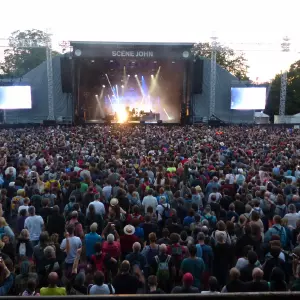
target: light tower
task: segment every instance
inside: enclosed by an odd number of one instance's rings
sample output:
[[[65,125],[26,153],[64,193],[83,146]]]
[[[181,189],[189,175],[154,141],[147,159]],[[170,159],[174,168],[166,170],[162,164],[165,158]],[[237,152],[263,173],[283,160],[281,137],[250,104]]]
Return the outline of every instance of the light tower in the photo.
[[[216,78],[216,64],[217,46],[218,44],[217,39],[218,39],[214,33],[213,36],[211,38],[211,45],[212,49],[211,56],[211,64],[210,83],[210,97],[209,116],[209,120],[215,113],[215,98]]]
[[[46,51],[47,72],[48,94],[48,120],[55,120],[54,111],[54,107],[53,88],[53,75],[52,56],[52,44],[50,31],[47,28],[46,33],[47,34],[45,43]]]
[[[286,67],[285,68],[281,75],[281,79],[280,98],[279,113],[280,123],[285,123],[285,117],[286,97],[287,81],[287,77],[288,71]],[[282,52],[284,53],[284,57],[286,57],[286,52],[287,54],[290,50],[290,41],[289,37],[285,36],[283,39],[283,41],[281,44]]]

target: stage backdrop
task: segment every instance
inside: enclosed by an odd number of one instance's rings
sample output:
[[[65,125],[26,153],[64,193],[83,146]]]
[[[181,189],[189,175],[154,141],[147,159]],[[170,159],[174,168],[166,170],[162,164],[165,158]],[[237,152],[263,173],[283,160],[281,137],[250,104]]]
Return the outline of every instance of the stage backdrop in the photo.
[[[32,86],[32,110],[6,110],[6,123],[40,123],[48,118],[48,88],[46,62],[40,65],[25,75],[22,80]],[[216,84],[216,100],[215,115],[223,121],[235,123],[253,123],[254,118],[253,111],[248,111],[230,110],[231,90],[232,83],[237,81],[237,78],[232,75],[227,71],[217,65]],[[53,86],[54,108],[54,114],[56,119],[63,117],[70,120],[73,115],[73,107],[71,93],[62,93],[61,76],[61,69],[60,60],[61,56],[58,56],[53,59]],[[194,121],[199,121],[203,118],[207,118],[209,114],[210,76],[210,61],[205,59],[203,66],[203,81],[202,94],[194,94],[191,99],[193,103],[191,109],[194,113]]]
[[[23,76],[20,82],[26,82],[32,87],[32,109],[12,110],[6,110],[6,123],[40,123],[44,120],[47,120],[48,114],[48,88],[47,73],[46,62],[43,63]],[[72,118],[72,103],[71,94],[62,93],[61,78],[60,56],[58,56],[53,58],[53,87],[54,109],[54,115],[57,120],[63,117],[68,119]],[[18,80],[14,84],[18,86]]]

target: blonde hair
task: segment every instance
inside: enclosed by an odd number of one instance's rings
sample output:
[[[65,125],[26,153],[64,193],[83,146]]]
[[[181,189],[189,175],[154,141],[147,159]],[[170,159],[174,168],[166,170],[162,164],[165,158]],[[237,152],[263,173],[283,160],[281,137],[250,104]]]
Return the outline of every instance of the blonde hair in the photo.
[[[8,225],[5,218],[4,217],[0,217],[0,227],[8,226]]]
[[[29,238],[29,231],[27,229],[23,229],[20,233],[20,238],[27,239]]]

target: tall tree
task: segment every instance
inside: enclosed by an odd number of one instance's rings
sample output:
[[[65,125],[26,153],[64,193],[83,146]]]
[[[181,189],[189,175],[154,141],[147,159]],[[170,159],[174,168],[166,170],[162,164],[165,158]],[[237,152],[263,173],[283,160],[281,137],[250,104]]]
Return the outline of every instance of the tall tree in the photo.
[[[243,53],[238,54],[232,49],[228,47],[219,46],[217,51],[217,55],[216,59],[218,64],[222,67],[241,80],[249,80],[247,73],[248,69],[247,60]],[[212,46],[208,43],[199,43],[195,44],[192,50],[195,56],[208,58],[209,59],[211,58]]]
[[[4,51],[4,61],[1,65],[1,70],[6,77],[19,77],[24,75],[28,72],[33,69],[46,60],[46,49],[45,47],[48,36],[45,32],[35,29],[30,30],[22,31],[17,31],[13,32],[9,38],[9,49]],[[52,55],[57,55],[57,52],[53,51]]]
[[[292,115],[300,112],[300,60],[292,64],[289,69],[287,79],[287,85],[286,106],[286,115]],[[271,87],[270,93],[266,105],[265,112],[271,116],[278,115],[279,111],[280,99],[281,77],[281,74],[277,74],[272,82]]]

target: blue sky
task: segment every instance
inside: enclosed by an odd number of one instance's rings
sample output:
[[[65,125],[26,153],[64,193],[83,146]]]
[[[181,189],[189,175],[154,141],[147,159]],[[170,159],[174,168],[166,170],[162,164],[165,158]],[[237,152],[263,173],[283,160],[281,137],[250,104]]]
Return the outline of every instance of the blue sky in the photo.
[[[61,41],[76,40],[172,42],[191,42],[208,41],[214,31],[221,42],[239,50],[244,50],[250,66],[249,74],[252,79],[266,80],[272,77],[291,62],[300,58],[300,40],[298,20],[300,1],[296,0],[275,1],[265,0],[254,0],[250,1],[236,0],[212,0],[208,1],[196,0],[104,0],[90,0],[86,1],[78,0],[51,1],[31,0],[16,0],[12,1],[1,1],[0,38],[0,44],[5,45],[5,41],[1,42],[1,38],[7,38],[12,31],[34,28],[44,30],[48,27],[53,34],[53,44],[56,49]],[[283,55],[280,51],[280,43],[284,35],[288,35],[291,39],[291,54]],[[4,48],[0,48],[0,57],[4,57],[2,52]],[[270,46],[263,46],[266,42]],[[257,43],[254,47],[251,43]]]

